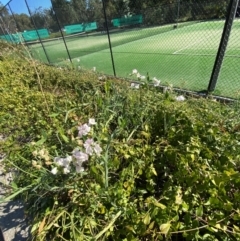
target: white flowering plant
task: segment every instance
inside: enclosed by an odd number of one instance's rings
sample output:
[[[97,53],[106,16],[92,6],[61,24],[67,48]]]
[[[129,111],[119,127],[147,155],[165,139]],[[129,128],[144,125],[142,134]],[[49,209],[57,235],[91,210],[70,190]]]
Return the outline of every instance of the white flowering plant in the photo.
[[[155,87],[161,86],[160,85],[161,81],[155,77],[154,76],[151,80],[148,73],[147,73],[146,77],[145,75],[141,75],[139,71],[137,69],[133,69],[131,74],[129,75],[135,77],[135,79],[136,77],[139,83],[136,83],[132,82],[131,84],[131,88],[139,89],[140,85],[140,84],[144,84],[146,85],[151,84]]]
[[[0,81],[1,91],[0,126],[0,134],[6,136],[6,140],[0,140],[1,144],[0,153],[6,153],[4,162],[12,170],[18,170],[11,187],[11,192],[4,201],[10,200],[16,197],[21,197],[27,207],[27,217],[34,217],[31,221],[31,241],[50,240],[64,241],[69,240],[103,240],[107,241],[118,240],[220,240],[239,240],[239,186],[240,180],[238,167],[240,166],[239,149],[239,112],[226,105],[202,99],[185,101],[185,96],[175,97],[171,86],[166,87],[169,99],[156,88],[146,88],[142,91],[137,91],[121,80],[94,81],[93,71],[89,71],[85,82],[81,72],[72,73],[66,69],[59,70],[44,66],[37,66],[42,68],[45,94],[44,99],[39,93],[39,89],[34,78],[35,74],[28,63],[22,64],[21,58],[16,59],[11,57],[8,61],[2,60],[1,67],[4,74],[11,71],[11,75],[3,74]],[[153,78],[152,86],[159,84],[159,79]],[[133,73],[140,78],[138,71]]]
[[[154,76],[151,80],[148,73],[147,72],[147,76],[141,75],[137,69],[133,69],[131,74],[129,75],[137,78],[138,82],[131,82],[130,87],[133,89],[139,89],[141,85],[143,86],[147,86],[151,85],[155,87],[160,87],[161,85],[161,80],[155,77]],[[164,93],[166,98],[169,98],[170,94],[173,93],[173,85],[171,84],[166,85],[168,86],[162,86],[163,88],[163,93]],[[186,98],[182,95],[177,96],[173,97],[175,101],[181,102],[186,100]]]
[[[94,141],[94,139],[89,137],[89,135],[93,127],[93,126],[97,124],[94,118],[90,118],[88,122],[78,127],[78,135],[77,139],[78,139],[82,140],[78,143],[83,143],[81,146],[79,145],[75,147],[71,154],[66,156],[67,157],[55,157],[53,163],[53,167],[51,171],[51,173],[55,175],[59,172],[65,174],[67,174],[74,170],[77,173],[83,172],[84,168],[83,164],[88,161],[89,161],[90,157],[95,155],[99,157],[101,155],[102,149],[98,143]]]

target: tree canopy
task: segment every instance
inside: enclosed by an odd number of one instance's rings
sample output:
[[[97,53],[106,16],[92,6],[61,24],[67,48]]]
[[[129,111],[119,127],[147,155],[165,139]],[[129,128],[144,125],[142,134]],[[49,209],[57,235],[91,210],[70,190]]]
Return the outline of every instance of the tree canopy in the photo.
[[[182,21],[197,20],[219,18],[224,18],[229,1],[230,0],[147,0],[105,0],[106,12],[109,23],[114,18],[126,17],[139,14],[142,14],[144,19],[143,24],[148,25],[157,25]],[[58,31],[59,29],[57,22],[57,19],[62,28],[66,25],[93,22],[97,22],[100,27],[105,22],[104,17],[102,0],[52,0],[52,7],[45,9],[40,6],[31,12],[31,17],[29,13],[14,13],[14,16],[11,15],[8,8],[4,8],[0,1],[0,15],[3,20],[4,24],[0,22],[2,28],[12,32],[16,31],[16,27],[20,31],[28,30],[34,28],[34,22],[37,28],[46,28],[52,31]]]

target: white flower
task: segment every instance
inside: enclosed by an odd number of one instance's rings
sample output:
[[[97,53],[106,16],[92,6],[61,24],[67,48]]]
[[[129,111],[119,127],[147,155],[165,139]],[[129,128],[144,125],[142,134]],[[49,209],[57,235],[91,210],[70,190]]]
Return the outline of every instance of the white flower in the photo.
[[[65,157],[67,158],[56,157],[55,156],[54,161],[57,165],[65,167],[69,166],[72,160],[72,157],[70,156]]]
[[[32,152],[33,156],[36,156],[34,157],[38,156],[38,154],[37,150],[36,150]]]
[[[133,69],[132,72],[132,74],[138,74],[138,73],[137,69]]]
[[[54,160],[55,163],[60,166],[63,166],[63,158],[57,157],[55,157]]]
[[[87,139],[85,143],[84,144],[85,149],[87,154],[92,155],[93,153],[93,147],[94,143],[93,139]]]
[[[185,99],[186,98],[182,95],[175,97],[176,101],[184,101]]]
[[[54,167],[51,171],[52,174],[55,175],[56,175],[58,171],[57,168],[58,167]]]
[[[96,67],[93,67],[93,71],[95,72],[96,71]]]
[[[163,93],[170,92],[172,92],[173,88],[173,85],[171,84],[169,84],[169,86],[164,88],[163,91]]]
[[[146,78],[145,76],[140,76],[140,80],[141,78],[142,80]]]
[[[75,158],[75,162],[73,163],[76,168],[76,172],[79,173],[85,170],[84,169],[82,166],[83,162],[87,161],[88,160],[88,156],[87,154],[80,151],[78,150],[80,149],[75,149],[73,152],[73,157]]]
[[[102,151],[102,148],[99,146],[100,145],[95,143],[94,150],[97,156],[101,156],[100,155]]]
[[[87,139],[84,144],[85,149],[86,153],[90,155],[90,156],[94,154],[92,153],[95,152],[97,156],[100,156],[101,151],[102,153],[102,148],[96,143],[92,140],[94,139]]]
[[[137,78],[141,78],[141,77],[140,73],[137,73]]]
[[[70,171],[71,167],[69,166],[67,166],[63,168],[63,173],[66,174],[70,173]]]
[[[159,86],[161,81],[159,80],[155,77],[153,79],[153,84],[155,87]]]
[[[94,118],[89,118],[89,120],[88,124],[91,125],[96,125],[97,124]]]
[[[79,173],[84,171],[84,168],[81,166],[76,165],[76,172]]]
[[[88,155],[80,151],[79,152],[79,148],[78,150],[77,148],[73,150],[73,156],[77,161],[84,162],[88,160]]]
[[[86,135],[90,132],[91,128],[92,127],[90,127],[86,124],[83,125],[79,127],[78,128],[79,131],[78,135],[81,139],[81,137]]]
[[[131,83],[131,88],[139,89],[140,88],[140,84],[135,83]]]
[[[78,57],[77,62],[80,62],[80,58],[79,59]]]

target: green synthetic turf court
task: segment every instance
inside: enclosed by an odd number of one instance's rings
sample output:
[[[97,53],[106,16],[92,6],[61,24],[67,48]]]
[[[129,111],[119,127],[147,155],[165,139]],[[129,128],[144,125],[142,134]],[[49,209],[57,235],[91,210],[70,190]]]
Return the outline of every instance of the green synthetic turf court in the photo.
[[[172,84],[176,87],[197,91],[206,90],[208,85],[221,37],[224,25],[224,21],[210,21],[206,22],[190,22],[179,24],[178,29],[173,29],[173,25],[168,25],[160,27],[148,28],[138,28],[131,30],[114,31],[110,34],[115,67],[117,76],[124,77],[129,77],[132,69],[137,69],[143,76],[148,72],[150,76],[159,78],[163,84]],[[112,75],[113,73],[107,34],[93,33],[88,35],[76,35],[76,37],[66,38],[66,43],[73,61],[74,65],[89,69],[96,67],[97,71]],[[217,86],[215,93],[219,95],[231,97],[237,97],[237,92],[240,91],[240,82],[238,78],[240,74],[240,21],[235,20],[233,28]],[[62,64],[67,63],[68,56],[62,39],[52,41],[43,42],[51,62]],[[43,51],[40,44],[30,45],[36,57],[46,61]],[[80,62],[76,61],[80,59]]]

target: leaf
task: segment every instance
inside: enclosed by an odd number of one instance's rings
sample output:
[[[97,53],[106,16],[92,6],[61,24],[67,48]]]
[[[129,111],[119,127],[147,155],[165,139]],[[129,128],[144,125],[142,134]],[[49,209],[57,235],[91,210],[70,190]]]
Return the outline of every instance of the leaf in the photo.
[[[47,139],[47,138],[42,136],[42,138],[34,144],[37,146],[39,145],[39,146],[43,144]]]
[[[170,223],[166,223],[161,225],[160,226],[160,231],[164,234],[166,235],[168,233],[171,226],[171,224]]]
[[[135,234],[137,233],[135,232],[133,227],[129,225],[124,227],[131,231]]]
[[[183,202],[182,205],[182,210],[185,212],[187,212],[189,208],[189,205],[185,202]]]
[[[5,198],[1,199],[0,203],[3,202],[7,202],[11,200],[20,194],[28,190],[28,188],[29,190],[32,185],[33,187],[33,184],[32,184],[28,186],[20,189],[14,193],[9,196]]]
[[[31,231],[32,235],[37,229],[38,227],[38,223],[36,223],[32,226]]]
[[[144,217],[143,221],[145,225],[149,225],[151,220],[151,218],[149,214],[150,213],[146,213],[145,217]]]
[[[156,201],[156,202],[153,203],[154,205],[162,209],[166,209],[166,206],[165,205],[160,203]]]
[[[97,212],[101,214],[104,214],[106,211],[106,209],[104,205],[100,205],[98,208],[98,211]]]
[[[58,128],[58,132],[63,140],[66,142],[64,143],[68,143],[69,141],[68,137],[65,135],[64,134],[62,129]]]
[[[13,190],[17,190],[18,188],[17,184],[14,182],[13,183],[12,181],[11,186],[13,189]]]
[[[193,154],[190,155],[192,161],[196,160],[195,159],[195,155]]]
[[[238,226],[234,225],[233,226],[235,231],[239,232],[240,230],[240,228]]]
[[[49,114],[49,117],[55,117],[59,116],[59,113],[52,113],[54,114]]]
[[[150,133],[143,131],[141,133],[147,140],[150,136]]]
[[[203,213],[203,209],[202,205],[200,206],[196,209],[196,216],[198,217],[202,217]]]
[[[150,230],[154,228],[155,221],[152,221],[149,226],[148,228],[150,229]]]
[[[158,176],[156,171],[154,167],[152,165],[151,169],[152,173],[156,176]]]
[[[110,229],[121,214],[121,211],[119,211],[114,217],[108,225],[99,233],[94,237],[94,240],[97,240],[105,233]]]
[[[39,226],[38,233],[39,235],[41,233],[45,225],[46,217],[46,215],[42,221]]]
[[[64,135],[64,134],[60,132],[60,134],[63,140],[67,143],[69,142],[69,141],[68,137]]]

